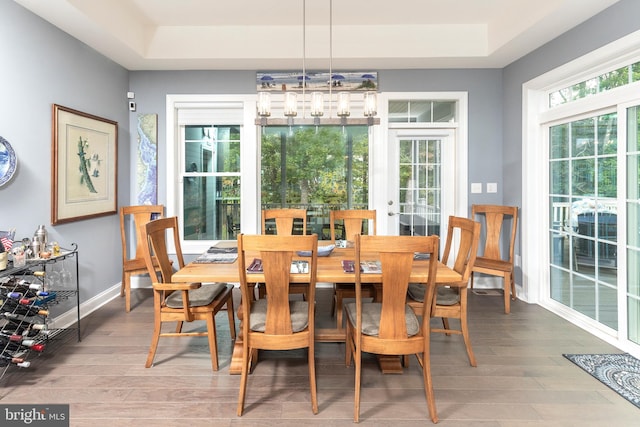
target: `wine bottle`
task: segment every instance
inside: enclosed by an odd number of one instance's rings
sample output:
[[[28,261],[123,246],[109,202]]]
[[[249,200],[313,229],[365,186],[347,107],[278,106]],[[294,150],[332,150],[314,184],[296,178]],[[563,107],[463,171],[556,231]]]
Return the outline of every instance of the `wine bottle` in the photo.
[[[36,341],[32,339],[24,339],[19,342],[17,342],[0,337],[0,348],[4,351],[17,352],[30,350],[38,352],[44,351],[45,345]]]
[[[38,291],[42,291],[42,285],[35,283],[30,283],[22,281],[18,283],[8,284],[3,285],[0,289],[0,293],[4,295],[9,292],[18,292],[22,294],[27,297],[36,296]]]
[[[56,299],[56,292],[40,291],[31,291],[26,294],[22,294],[21,292],[9,292],[3,297],[15,299],[21,303],[19,304],[30,306],[42,306]]]
[[[25,324],[26,325],[16,327],[9,325],[4,325],[2,331],[5,333],[14,335],[18,335],[24,337],[33,338],[39,336],[44,336],[48,335],[50,331],[42,324],[29,325]]]
[[[14,364],[20,367],[26,368],[30,366],[30,362],[24,360],[24,358],[20,357],[16,357],[11,354],[8,352],[3,352],[1,353],[0,354],[0,361],[4,361],[5,363],[9,363]]]
[[[22,304],[18,301],[10,298],[0,301],[0,309],[4,312],[10,312],[10,313],[28,316],[34,316],[38,315],[45,316],[49,314],[48,310],[42,309],[36,306]]]
[[[17,342],[19,343],[23,341],[23,336],[19,334],[11,333],[7,331],[2,330],[1,332],[0,330],[0,340],[2,340],[8,342]]]
[[[46,324],[33,322],[21,316],[16,315],[12,315],[12,313],[2,313],[0,319],[5,319],[5,323],[2,328],[5,330],[14,330],[20,328],[24,330],[28,329],[39,330],[37,331],[46,329]]]

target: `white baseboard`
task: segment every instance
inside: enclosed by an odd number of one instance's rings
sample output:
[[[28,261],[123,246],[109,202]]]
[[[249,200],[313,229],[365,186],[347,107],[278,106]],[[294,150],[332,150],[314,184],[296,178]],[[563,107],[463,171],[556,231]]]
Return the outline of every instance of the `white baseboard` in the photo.
[[[95,311],[115,298],[119,298],[121,284],[118,283],[105,291],[80,304],[80,318],[83,318]],[[62,329],[70,327],[77,322],[77,308],[75,307],[52,319],[49,319],[49,329]]]

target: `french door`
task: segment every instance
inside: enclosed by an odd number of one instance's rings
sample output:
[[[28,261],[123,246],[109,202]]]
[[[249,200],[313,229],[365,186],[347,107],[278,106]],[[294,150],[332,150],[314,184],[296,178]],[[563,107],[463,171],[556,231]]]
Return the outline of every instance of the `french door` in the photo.
[[[454,131],[450,129],[390,129],[389,134],[389,172],[391,176],[389,180],[389,192],[391,196],[388,202],[389,231],[397,235],[435,235],[445,236],[448,216],[454,214],[455,171],[454,148]]]

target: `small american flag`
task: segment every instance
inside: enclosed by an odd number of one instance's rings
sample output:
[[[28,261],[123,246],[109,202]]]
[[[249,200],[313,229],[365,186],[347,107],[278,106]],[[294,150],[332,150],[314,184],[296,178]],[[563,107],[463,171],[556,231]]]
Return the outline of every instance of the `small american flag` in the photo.
[[[13,240],[8,238],[9,237],[2,237],[1,239],[0,237],[0,241],[4,247],[7,252],[11,250],[13,244]]]

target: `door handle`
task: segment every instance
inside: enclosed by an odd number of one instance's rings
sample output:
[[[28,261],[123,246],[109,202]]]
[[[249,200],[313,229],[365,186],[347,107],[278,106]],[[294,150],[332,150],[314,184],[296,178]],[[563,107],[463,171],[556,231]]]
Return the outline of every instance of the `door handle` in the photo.
[[[397,212],[393,212],[389,210],[388,212],[388,216],[390,216],[390,217],[395,215],[399,215],[401,213]],[[387,203],[390,209],[394,202],[391,200],[390,199]]]

